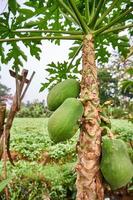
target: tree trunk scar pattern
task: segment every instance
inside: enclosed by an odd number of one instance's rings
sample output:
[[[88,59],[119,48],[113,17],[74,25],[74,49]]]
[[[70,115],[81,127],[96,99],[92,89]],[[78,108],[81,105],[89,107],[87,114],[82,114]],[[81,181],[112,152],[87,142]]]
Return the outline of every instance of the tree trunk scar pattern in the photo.
[[[95,57],[93,34],[89,34],[84,37],[82,55],[83,63],[82,74],[81,87],[81,91],[80,98],[84,106],[84,114],[82,120],[81,132],[79,138],[79,142],[77,146],[78,154],[78,163],[76,167],[77,173],[77,179],[76,183],[77,189],[77,200],[104,200],[104,193],[100,175],[99,168],[99,163],[101,152],[101,130],[100,125],[99,102],[98,82],[97,77],[97,69],[95,63]]]

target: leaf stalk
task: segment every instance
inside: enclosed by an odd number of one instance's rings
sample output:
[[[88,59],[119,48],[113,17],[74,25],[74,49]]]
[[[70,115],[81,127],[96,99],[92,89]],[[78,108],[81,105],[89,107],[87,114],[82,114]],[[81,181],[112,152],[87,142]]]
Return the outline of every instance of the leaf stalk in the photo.
[[[44,30],[30,29],[18,29],[16,30],[12,30],[11,32],[15,33],[22,32],[26,32],[24,33],[28,32],[31,33],[29,32],[33,33],[31,32],[36,33],[59,33],[63,34],[78,35],[82,35],[82,32],[76,31],[70,31],[60,30],[62,31],[58,30]]]
[[[89,29],[85,21],[82,16],[78,10],[78,9],[74,1],[73,0],[69,0],[70,3],[76,16],[77,16],[79,22],[83,30],[87,35],[89,31]]]
[[[55,39],[64,40],[83,40],[83,36],[81,35],[76,35],[74,36],[44,36],[46,37],[41,36],[31,37],[27,37],[13,38],[0,39],[0,43],[5,42],[14,42],[21,41],[32,40],[30,41],[35,40],[51,40]]]

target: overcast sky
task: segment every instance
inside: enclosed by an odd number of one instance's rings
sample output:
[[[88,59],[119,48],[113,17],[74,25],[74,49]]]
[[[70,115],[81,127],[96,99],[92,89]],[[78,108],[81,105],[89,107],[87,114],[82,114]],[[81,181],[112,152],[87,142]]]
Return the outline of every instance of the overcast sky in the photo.
[[[48,75],[45,70],[47,68],[47,64],[51,63],[52,62],[63,61],[67,60],[68,56],[68,50],[72,43],[72,41],[62,41],[60,46],[57,46],[47,41],[43,41],[42,44],[42,52],[40,57],[41,57],[40,61],[39,61],[30,55],[28,50],[24,49],[28,58],[28,61],[24,63],[24,68],[29,70],[29,78],[33,71],[37,72],[36,73],[28,90],[24,99],[24,102],[28,101],[32,101],[36,99],[37,99],[41,100],[46,99],[47,91],[39,93],[39,91],[42,82],[45,82],[46,78]],[[2,78],[1,81],[4,84],[11,88],[11,94],[14,94],[15,86],[15,82],[13,78],[9,76],[9,69],[11,68],[11,64],[7,65],[2,64],[1,66],[1,70],[0,74]],[[2,12],[5,7],[7,1],[5,0],[0,0],[0,13]],[[19,0],[19,2],[23,2],[23,0]]]
[[[39,90],[41,86],[41,83],[46,81],[46,78],[48,75],[45,70],[47,68],[47,64],[51,63],[52,61],[54,62],[67,60],[68,54],[68,48],[71,46],[72,42],[70,41],[63,41],[61,42],[61,46],[56,46],[47,41],[43,41],[41,57],[40,62],[29,54],[28,49],[26,52],[27,58],[28,56],[28,61],[24,63],[24,68],[29,70],[29,78],[33,71],[35,71],[36,72],[31,84],[28,90],[24,99],[25,103],[27,100],[32,101],[36,99],[37,99],[41,100],[46,99],[47,91],[39,93]],[[11,93],[14,94],[15,84],[15,80],[9,74],[10,64],[8,65],[1,65],[1,70],[0,74],[2,78],[0,82],[6,85],[10,88],[11,88]]]

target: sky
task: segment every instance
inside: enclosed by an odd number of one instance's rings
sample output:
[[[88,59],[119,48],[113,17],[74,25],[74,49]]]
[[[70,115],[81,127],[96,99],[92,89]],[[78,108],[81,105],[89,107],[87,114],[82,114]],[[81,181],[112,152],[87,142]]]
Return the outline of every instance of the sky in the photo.
[[[30,85],[23,101],[25,102],[30,101],[32,102],[33,101],[37,99],[40,101],[45,100],[48,92],[47,91],[39,93],[40,87],[41,87],[41,83],[44,83],[48,74],[45,70],[46,69],[48,64],[52,62],[52,61],[55,62],[59,61],[60,62],[66,61],[68,58],[68,50],[72,43],[72,41],[62,41],[60,46],[54,45],[55,44],[48,42],[50,41],[43,41],[41,46],[42,52],[40,56],[40,59],[39,62],[36,58],[31,56],[28,50],[29,49],[24,49],[28,58],[28,62],[24,62],[24,68],[29,70],[29,73],[28,78],[30,77],[33,71],[35,71],[35,75]],[[0,75],[1,77],[1,83],[6,85],[7,87],[11,88],[10,93],[13,95],[15,91],[15,82],[14,78],[11,77],[9,73],[9,69],[11,69],[11,63],[10,63],[7,65],[2,64],[1,67]],[[0,0],[0,13],[2,12],[5,7],[7,1],[5,0]],[[19,0],[19,2],[23,2],[23,0]],[[21,46],[20,44],[21,48],[24,48]]]
[[[24,102],[31,101],[38,99],[39,101],[46,100],[47,92],[47,90],[43,92],[39,93],[39,90],[41,86],[41,83],[44,83],[48,74],[45,70],[47,67],[47,65],[53,61],[54,62],[67,60],[68,56],[68,50],[72,43],[72,41],[62,41],[60,46],[57,46],[47,41],[43,41],[42,44],[42,54],[41,52],[40,60],[38,60],[30,55],[28,50],[25,49],[28,60],[27,62],[24,62],[24,68],[29,70],[28,77],[29,79],[33,71],[35,71],[35,75],[29,87],[24,99]],[[8,65],[1,64],[1,73],[0,71],[1,78],[1,83],[6,85],[7,87],[11,88],[10,93],[13,94],[14,94],[15,90],[15,79],[10,76],[9,71],[11,68],[10,64]]]

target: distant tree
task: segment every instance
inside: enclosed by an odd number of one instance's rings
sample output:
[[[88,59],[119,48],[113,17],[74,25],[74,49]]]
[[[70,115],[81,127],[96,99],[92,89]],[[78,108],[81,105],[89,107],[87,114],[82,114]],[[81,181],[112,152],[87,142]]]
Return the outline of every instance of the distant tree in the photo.
[[[117,78],[113,78],[111,72],[109,71],[105,68],[101,68],[98,70],[98,74],[99,84],[100,82],[99,86],[99,90],[100,100],[101,104],[102,104],[106,101],[110,99],[112,99],[116,102],[117,99],[118,101],[118,80]]]
[[[4,101],[5,98],[7,98],[5,97],[9,95],[10,88],[8,88],[5,84],[4,86],[1,82],[0,84],[0,102]]]
[[[125,96],[130,97],[128,98],[133,98],[133,68],[128,68],[130,69],[127,69],[125,73],[129,76],[121,82],[121,93]]]

